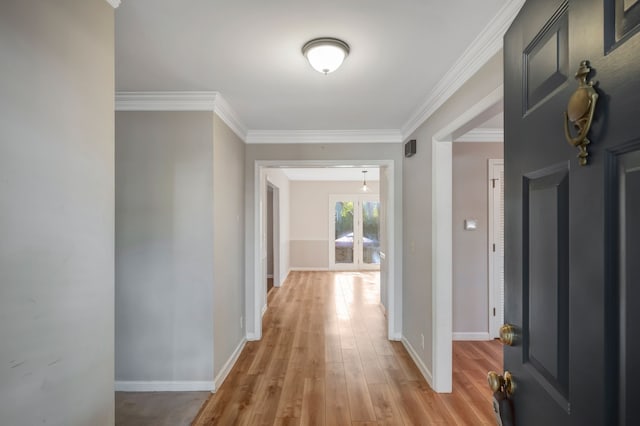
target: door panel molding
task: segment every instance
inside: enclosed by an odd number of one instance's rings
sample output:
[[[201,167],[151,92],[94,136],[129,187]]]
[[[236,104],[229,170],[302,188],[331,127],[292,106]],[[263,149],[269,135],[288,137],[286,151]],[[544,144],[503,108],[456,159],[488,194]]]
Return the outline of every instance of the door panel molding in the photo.
[[[610,52],[631,37],[640,30],[640,2],[636,0],[615,0],[613,1],[604,1],[605,18],[604,33],[604,39],[607,52]]]
[[[522,242],[523,258],[522,305],[523,361],[534,374],[538,382],[549,391],[556,401],[568,413],[570,408],[569,401],[569,308],[569,163],[561,163],[527,174],[523,177]],[[547,315],[537,316],[536,312],[546,311]]]
[[[533,110],[560,87],[567,79],[569,70],[568,31],[568,18],[567,13],[568,1],[564,1],[559,8],[524,50],[523,55],[523,69],[524,97],[523,114]]]
[[[633,408],[639,396],[632,378],[637,376],[640,354],[640,346],[637,341],[640,317],[636,308],[640,300],[640,296],[636,285],[640,280],[640,271],[637,260],[640,256],[640,227],[637,223],[640,213],[640,139],[621,146],[607,153],[606,172],[608,190],[606,220],[606,227],[609,237],[606,242],[606,276],[611,284],[605,288],[606,312],[606,360],[607,394],[611,395],[607,402],[607,410],[614,415],[613,419],[624,419],[627,424],[637,424],[640,418]]]

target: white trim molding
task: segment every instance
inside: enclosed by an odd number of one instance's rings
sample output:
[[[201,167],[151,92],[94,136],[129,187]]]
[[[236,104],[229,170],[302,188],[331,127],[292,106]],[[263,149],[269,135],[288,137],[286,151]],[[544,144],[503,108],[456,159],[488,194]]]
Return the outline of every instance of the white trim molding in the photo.
[[[219,92],[193,92],[175,91],[173,92],[116,92],[115,101],[115,105],[116,111],[215,111],[216,99],[219,99]]]
[[[121,0],[106,0],[108,4],[112,6],[114,9],[119,7],[118,6],[121,4]]]
[[[453,332],[453,341],[487,341],[492,340],[491,335],[487,332]]]
[[[116,111],[209,111],[214,112],[231,128],[234,133],[244,141],[246,141],[247,133],[246,126],[242,123],[237,114],[219,92],[194,92],[174,91],[172,92],[116,92],[115,99],[115,107]]]
[[[253,252],[252,258],[246,256],[246,269],[248,277],[245,282],[245,311],[247,315],[246,335],[248,340],[260,340],[262,333],[262,322],[260,318],[260,314],[266,295],[265,277],[266,273],[263,262],[266,257],[263,253],[264,246],[262,239],[264,224],[262,218],[263,208],[265,201],[266,190],[264,169],[274,167],[324,167],[343,166],[368,167],[377,166],[384,167],[387,172],[381,175],[381,179],[385,178],[388,186],[387,196],[383,201],[388,205],[386,222],[388,241],[394,242],[387,247],[387,266],[389,280],[387,287],[387,327],[389,339],[394,340],[400,340],[402,329],[402,270],[396,265],[401,264],[402,254],[402,233],[400,228],[402,217],[402,193],[397,194],[395,190],[396,179],[395,174],[395,160],[389,159],[380,159],[376,160],[254,160],[253,181],[253,218],[253,229],[249,236],[253,243],[247,245],[247,250]],[[290,267],[290,271],[296,271],[296,267]],[[319,267],[312,270],[321,270]]]
[[[249,144],[272,144],[323,143],[327,144],[332,143],[402,143],[402,135],[398,129],[374,129],[370,130],[294,130],[290,131],[272,130],[248,130],[246,141]]]
[[[470,45],[445,75],[443,79],[438,82],[426,100],[414,113],[406,123],[402,126],[401,131],[403,140],[407,139],[412,133],[434,113],[471,77],[490,59],[503,47],[503,37],[512,22],[524,4],[526,0],[509,0]]]
[[[434,389],[433,379],[432,374],[418,355],[418,354],[409,341],[406,337],[402,336],[401,341],[403,345],[416,365],[427,382],[432,389]]]
[[[291,267],[289,272],[315,272],[313,271],[319,272],[323,271],[327,271],[330,269],[327,267]]]
[[[211,392],[215,392],[218,388],[219,389],[229,374],[235,364],[240,357],[241,353],[245,346],[247,341],[247,340],[243,338],[230,357],[222,367],[220,371],[214,380],[214,387]]]
[[[452,134],[503,99],[503,88],[501,84],[482,99],[435,134],[432,139],[432,304],[433,314],[432,339],[433,357],[432,366],[434,390],[440,393],[452,392],[452,340],[453,336],[452,275],[453,268],[452,241],[452,183],[453,179],[452,164]]]
[[[172,392],[195,391],[214,391],[214,382],[210,381],[115,381],[115,391],[130,392]]]
[[[461,136],[455,139],[454,142],[504,142],[504,130],[497,128],[476,128]]]
[[[246,333],[246,340],[249,341],[257,341],[261,340],[261,336],[259,336],[255,333],[253,332],[250,332]]]
[[[237,113],[221,95],[217,93],[214,106],[214,111],[231,129],[240,139],[246,142],[248,130],[241,120]]]
[[[434,136],[432,144],[432,216],[432,345],[433,390],[440,393],[450,393],[452,389],[452,302],[453,298],[452,287],[452,228],[452,143],[450,133]]]

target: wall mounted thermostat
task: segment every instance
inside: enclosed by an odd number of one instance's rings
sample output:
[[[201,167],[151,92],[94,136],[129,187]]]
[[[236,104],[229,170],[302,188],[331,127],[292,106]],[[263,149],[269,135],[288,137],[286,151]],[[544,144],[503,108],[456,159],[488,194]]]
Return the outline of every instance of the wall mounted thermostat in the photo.
[[[464,222],[464,229],[467,230],[476,230],[477,228],[477,220],[475,219],[465,219]]]

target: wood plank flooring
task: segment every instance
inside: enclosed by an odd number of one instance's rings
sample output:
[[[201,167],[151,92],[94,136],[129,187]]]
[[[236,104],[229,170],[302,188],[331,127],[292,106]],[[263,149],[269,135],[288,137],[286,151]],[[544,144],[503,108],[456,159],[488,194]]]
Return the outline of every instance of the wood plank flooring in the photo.
[[[263,320],[263,339],[258,342],[248,342],[238,361],[222,386],[205,404],[194,421],[194,425],[469,425],[495,425],[491,407],[491,395],[486,382],[487,370],[502,371],[502,350],[498,342],[454,342],[454,360],[453,394],[437,394],[431,390],[401,343],[387,340],[386,321],[379,304],[379,272],[292,272],[284,285],[269,292],[268,309]]]

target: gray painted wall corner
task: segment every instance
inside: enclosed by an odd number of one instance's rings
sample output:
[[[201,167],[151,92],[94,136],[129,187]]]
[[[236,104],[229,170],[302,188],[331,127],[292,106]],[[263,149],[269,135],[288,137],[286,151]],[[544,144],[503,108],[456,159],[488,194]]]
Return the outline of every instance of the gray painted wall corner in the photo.
[[[416,351],[427,369],[433,373],[433,289],[431,260],[433,255],[432,238],[433,207],[432,202],[432,190],[433,178],[432,161],[433,137],[441,131],[476,103],[500,86],[503,79],[502,50],[493,57],[408,138],[417,140],[417,154],[403,162],[404,215],[404,281],[403,332],[406,339]],[[423,351],[421,339],[424,335],[425,346]]]
[[[244,213],[245,209],[244,186],[245,143],[214,113],[213,124],[213,234],[214,240],[213,263],[213,294],[214,376],[218,377],[238,347],[244,342],[246,321],[244,317],[245,281],[245,270],[244,255],[245,234]],[[243,324],[241,329],[241,316]]]
[[[0,15],[0,53],[3,59],[0,83],[0,177],[0,268],[3,278],[0,287],[0,416],[0,423],[10,425],[58,424],[71,425],[112,425],[114,421],[113,368],[114,248],[114,11],[104,0],[40,2],[4,1]]]

